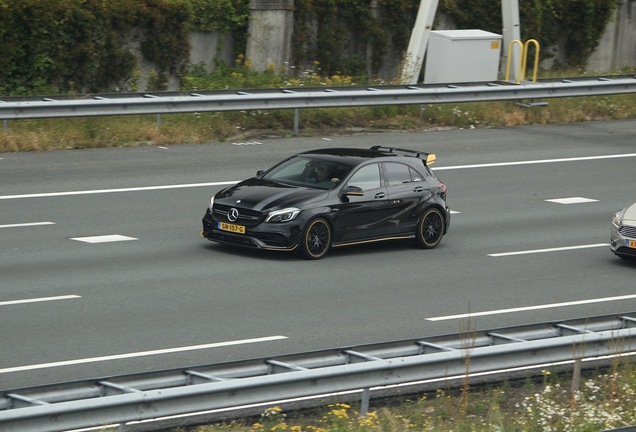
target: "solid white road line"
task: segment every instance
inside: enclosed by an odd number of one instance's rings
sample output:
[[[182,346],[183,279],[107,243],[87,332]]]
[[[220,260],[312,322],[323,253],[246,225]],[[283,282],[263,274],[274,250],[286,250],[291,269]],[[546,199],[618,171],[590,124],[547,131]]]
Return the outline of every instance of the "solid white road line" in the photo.
[[[81,296],[75,295],[64,295],[66,296],[47,297],[39,298],[23,299],[19,300],[7,301],[0,302],[0,306],[1,306],[30,303],[41,302],[72,299],[81,298]]]
[[[600,243],[596,244],[592,244],[573,246],[553,248],[530,250],[518,251],[499,253],[487,254],[488,256],[493,257],[499,257],[521,255],[540,253],[552,252],[561,251],[582,249],[602,247],[607,247],[610,245],[607,243]]]
[[[30,194],[0,196],[0,200],[65,196],[99,194],[123,192],[128,192],[158,190],[213,186],[231,185],[239,182],[237,181],[226,181],[224,182],[200,183],[142,187],[95,190],[76,191]],[[629,154],[622,154],[581,157],[522,161],[480,164],[442,167],[432,168],[435,170],[449,170],[491,167],[524,165],[579,161],[636,157],[636,152]]]
[[[64,361],[29,365],[5,368],[0,369],[1,374],[56,367],[82,364],[116,360],[147,356],[182,352],[222,347],[238,345],[287,339],[287,336],[273,336],[222,342],[199,345],[181,347],[131,353],[79,359]]]
[[[593,299],[556,303],[523,307],[487,311],[461,314],[426,318],[429,321],[440,321],[476,317],[481,316],[494,315],[527,311],[572,306],[608,302],[625,300],[636,299],[636,294],[628,295]]]
[[[461,169],[480,168],[491,167],[512,166],[521,165],[540,164],[551,163],[568,162],[592,160],[607,159],[621,158],[636,157],[636,153],[629,154],[606,155],[583,157],[565,158],[553,159],[535,160],[511,162],[492,163],[468,165],[443,167],[439,167],[431,168],[434,170],[448,170]]]
[[[239,183],[236,181],[228,181],[224,182],[200,183],[189,184],[171,185],[139,187],[112,189],[76,191],[58,192],[33,194],[11,195],[0,196],[0,200],[28,198],[56,197],[61,196],[100,194],[124,192],[149,191],[156,190],[174,189],[200,187],[212,186],[229,185]]]
[[[10,228],[23,227],[38,226],[49,225],[53,225],[56,223],[52,222],[36,222],[32,223],[28,223],[10,224],[0,225],[0,228]]]

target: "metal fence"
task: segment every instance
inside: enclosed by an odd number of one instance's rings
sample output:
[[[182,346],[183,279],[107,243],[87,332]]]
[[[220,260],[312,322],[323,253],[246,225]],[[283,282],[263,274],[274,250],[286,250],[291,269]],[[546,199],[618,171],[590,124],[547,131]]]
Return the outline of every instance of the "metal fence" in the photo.
[[[57,431],[161,418],[168,416],[346,391],[362,391],[362,411],[368,407],[369,389],[423,381],[460,379],[465,375],[469,358],[471,375],[504,372],[509,375],[512,369],[529,369],[583,360],[598,360],[619,355],[632,355],[636,347],[636,313],[475,333],[374,345],[186,369],[0,392],[0,430],[28,432]],[[41,118],[181,113],[214,111],[296,109],[295,129],[299,109],[354,106],[480,102],[499,100],[534,101],[547,98],[636,93],[636,74],[607,77],[591,77],[540,81],[516,85],[505,82],[434,85],[318,88],[274,89],[180,93],[96,95],[91,97],[7,98],[0,100],[0,121]]]
[[[531,370],[568,365],[581,361],[608,362],[611,357],[636,354],[636,312],[626,314],[574,320],[446,336],[353,347],[255,360],[109,378],[0,392],[0,430],[28,432],[58,431],[163,418],[171,416],[324,395],[347,391],[362,391],[361,411],[365,413],[369,402],[369,391],[405,384],[446,383],[462,379],[469,370],[471,378],[481,375],[505,374],[506,378]],[[180,419],[180,425],[197,423],[196,416]]]
[[[0,100],[0,121],[41,118],[185,113],[194,112],[295,109],[418,104],[430,104],[495,101],[500,100],[534,100],[550,98],[636,93],[636,74],[600,77],[566,78],[517,84],[499,81],[488,83],[463,83],[443,85],[414,85],[398,86],[352,87],[261,89],[234,91],[229,90],[185,93],[128,94],[109,94],[77,97],[7,98]]]

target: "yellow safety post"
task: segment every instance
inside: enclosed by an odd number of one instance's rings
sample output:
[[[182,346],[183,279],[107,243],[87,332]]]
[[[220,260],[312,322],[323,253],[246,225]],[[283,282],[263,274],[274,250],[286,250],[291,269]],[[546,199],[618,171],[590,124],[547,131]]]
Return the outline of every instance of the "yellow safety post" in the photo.
[[[508,48],[508,52],[506,70],[505,81],[509,81],[510,70],[511,60],[512,57],[511,52],[513,48],[513,44],[514,45],[518,44],[520,48],[520,55],[523,51],[523,43],[519,40],[515,40],[511,41]],[[516,82],[519,83],[519,80]]]
[[[527,66],[528,45],[532,43],[535,47],[535,51],[533,73],[533,78],[532,82],[536,82],[538,69],[540,48],[538,41],[534,39],[529,39],[524,45],[524,49],[522,67],[522,74],[525,79],[525,74]]]
[[[532,43],[535,47],[535,52],[533,72],[533,82],[536,82],[538,70],[539,60],[540,46],[537,40],[531,39],[524,44],[519,40],[513,40],[509,45],[505,80],[509,81],[511,57],[511,52],[514,45],[519,45],[521,51],[520,68],[516,83],[518,84],[525,79],[527,65],[528,47]]]

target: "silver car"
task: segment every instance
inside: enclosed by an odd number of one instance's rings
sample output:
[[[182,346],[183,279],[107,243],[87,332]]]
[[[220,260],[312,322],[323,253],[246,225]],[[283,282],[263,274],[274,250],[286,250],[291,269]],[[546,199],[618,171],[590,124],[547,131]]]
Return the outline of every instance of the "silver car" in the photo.
[[[612,221],[610,244],[610,248],[612,252],[621,258],[636,258],[636,203],[631,205],[614,214]]]

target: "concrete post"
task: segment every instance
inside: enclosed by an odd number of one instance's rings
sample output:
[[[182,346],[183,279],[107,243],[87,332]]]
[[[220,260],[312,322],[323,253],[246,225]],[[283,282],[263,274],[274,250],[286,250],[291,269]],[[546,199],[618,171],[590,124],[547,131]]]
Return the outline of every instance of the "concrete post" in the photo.
[[[421,0],[418,12],[405,58],[404,63],[401,80],[405,84],[417,84],[427,47],[429,37],[433,24],[438,5],[438,0]]]
[[[520,67],[521,63],[522,47],[515,43],[510,50],[510,43],[515,40],[521,40],[520,30],[519,7],[518,0],[501,0],[503,25],[503,45],[502,50],[503,56],[501,64],[504,69],[508,63],[508,59],[510,56],[510,81],[514,83],[521,74]]]
[[[367,74],[370,78],[373,74],[372,66],[373,64],[373,45],[369,42],[367,42],[366,50],[367,70]],[[380,15],[378,8],[378,0],[371,0],[369,7],[370,7],[370,11],[371,15],[374,19],[378,19]]]
[[[250,13],[246,56],[256,71],[263,72],[273,65],[277,68],[289,66],[291,58],[291,42],[293,27],[294,0],[251,0],[249,5]]]

